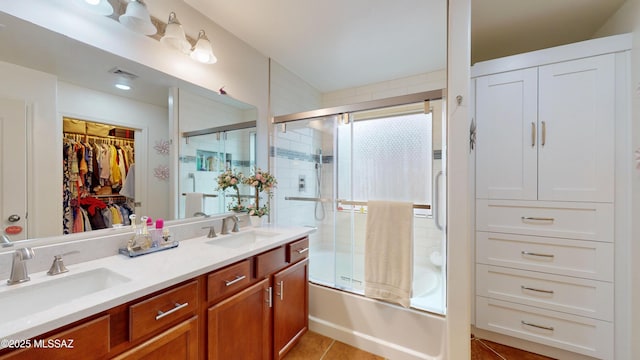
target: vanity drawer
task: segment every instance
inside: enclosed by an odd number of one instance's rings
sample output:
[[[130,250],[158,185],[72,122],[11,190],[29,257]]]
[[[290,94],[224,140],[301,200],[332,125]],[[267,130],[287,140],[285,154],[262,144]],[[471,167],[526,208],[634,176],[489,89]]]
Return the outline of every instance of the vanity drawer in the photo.
[[[274,272],[280,269],[285,267],[287,265],[285,253],[285,246],[281,246],[261,254],[255,256],[255,276],[257,279],[261,279]]]
[[[554,202],[530,201],[505,201],[476,199],[476,230],[481,231],[543,236],[550,237],[589,240],[608,242],[613,242],[614,237],[613,214],[613,204],[602,203]]]
[[[130,330],[130,341],[134,341],[178,322],[188,317],[195,315],[198,307],[197,300],[198,287],[197,280],[195,280],[143,301],[130,306],[129,322]]]
[[[207,280],[207,300],[210,302],[217,301],[225,297],[243,289],[250,284],[251,272],[251,260],[248,259],[209,274]]]
[[[613,281],[614,267],[613,243],[578,240],[551,238],[487,232],[476,232],[476,263],[508,267],[604,281]]]
[[[613,323],[599,320],[512,303],[476,296],[476,327],[487,330],[555,347],[601,359],[613,359],[614,330]]]
[[[309,241],[308,236],[304,238],[287,244],[287,262],[291,264],[299,261],[308,257],[309,245]]]
[[[476,293],[481,296],[533,306],[608,321],[613,321],[613,284],[609,282],[596,281],[542,273],[478,264],[476,268]]]
[[[110,350],[109,338],[110,324],[110,318],[108,314],[98,318],[76,326],[64,331],[51,335],[44,339],[39,337],[31,340],[31,348],[14,351],[0,357],[3,360],[17,359],[24,360],[36,360],[45,359],[49,360],[66,359],[96,359],[105,358]]]

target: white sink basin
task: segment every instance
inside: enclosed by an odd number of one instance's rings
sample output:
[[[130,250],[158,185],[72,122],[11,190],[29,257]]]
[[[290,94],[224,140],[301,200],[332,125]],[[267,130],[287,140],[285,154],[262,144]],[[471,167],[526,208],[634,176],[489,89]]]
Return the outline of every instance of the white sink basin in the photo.
[[[264,230],[254,230],[256,229],[247,231],[235,234],[224,235],[221,237],[213,239],[207,242],[208,244],[225,247],[226,248],[238,248],[263,241],[278,235],[281,233],[272,231]]]
[[[131,279],[105,268],[100,268],[79,273],[60,275],[33,285],[27,284],[14,289],[9,289],[0,293],[0,309],[4,309],[0,314],[0,322],[12,321],[56,306],[64,304],[81,297],[130,281]]]

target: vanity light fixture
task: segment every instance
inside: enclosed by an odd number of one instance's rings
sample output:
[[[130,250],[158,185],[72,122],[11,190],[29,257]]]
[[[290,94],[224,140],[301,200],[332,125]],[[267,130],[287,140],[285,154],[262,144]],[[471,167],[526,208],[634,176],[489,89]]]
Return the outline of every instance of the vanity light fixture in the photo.
[[[178,20],[175,12],[170,12],[168,22],[165,28],[164,35],[159,41],[164,44],[174,48],[186,54],[190,53],[191,45],[186,38],[184,30],[181,24]]]
[[[110,16],[114,11],[112,6],[108,0],[74,0],[74,3],[79,6],[94,13],[99,15]]]
[[[157,33],[157,30],[151,21],[151,17],[145,4],[142,0],[130,0],[127,6],[124,14],[120,15],[119,22],[132,31],[146,35],[153,35]]]
[[[213,64],[217,62],[217,59],[213,53],[211,44],[209,40],[206,35],[204,30],[200,30],[198,36],[197,40],[194,46],[190,55],[192,59],[202,63],[209,64]]]

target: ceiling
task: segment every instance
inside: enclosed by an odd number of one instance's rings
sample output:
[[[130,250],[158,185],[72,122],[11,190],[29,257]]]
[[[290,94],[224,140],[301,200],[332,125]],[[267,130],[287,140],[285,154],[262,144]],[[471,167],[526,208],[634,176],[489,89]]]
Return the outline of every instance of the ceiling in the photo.
[[[334,0],[312,1],[286,0],[243,0],[239,1],[217,0],[183,0],[188,4],[250,45],[296,74],[323,93],[442,69],[446,67],[446,0]],[[472,63],[479,61],[589,39],[622,4],[624,0],[472,0]]]
[[[240,0],[232,2],[219,0],[183,0],[188,4],[267,56],[273,59],[322,92],[327,92],[444,69],[446,65],[446,0],[334,0],[312,1],[286,0]],[[472,56],[474,61],[487,59],[589,39],[621,5],[625,0],[539,0],[535,1],[493,0],[472,0]],[[166,107],[167,88],[175,85],[175,80],[153,70],[88,46],[81,46],[67,37],[49,32],[1,12],[0,14],[0,48],[13,51],[0,51],[0,60],[12,62],[57,75],[64,81],[107,92],[114,92],[113,87],[102,85],[113,83],[114,79],[107,71],[116,65],[141,77],[132,93],[125,96]],[[162,0],[146,0],[149,5]]]

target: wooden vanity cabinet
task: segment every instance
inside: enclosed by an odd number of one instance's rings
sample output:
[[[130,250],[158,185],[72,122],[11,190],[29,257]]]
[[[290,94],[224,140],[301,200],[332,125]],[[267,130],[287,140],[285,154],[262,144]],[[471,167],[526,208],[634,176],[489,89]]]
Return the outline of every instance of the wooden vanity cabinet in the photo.
[[[243,359],[281,359],[308,329],[308,262],[307,257],[308,239],[306,237],[259,254],[250,259],[253,263],[253,274],[250,281],[244,284],[245,289],[220,301],[221,284],[232,283],[230,287],[246,280],[247,264],[237,263],[209,275],[209,294],[210,306],[207,310],[207,354],[209,360]],[[212,286],[218,290],[212,292]]]
[[[247,288],[239,293],[228,298],[214,305],[207,310],[207,320],[208,336],[207,347],[208,359],[212,360],[241,359],[269,359],[271,351],[271,327],[270,286],[269,279],[264,279]]]
[[[194,360],[203,358],[224,360],[231,359],[281,359],[308,329],[308,238],[305,237],[240,261],[226,267],[145,296],[29,340],[33,345],[36,340],[40,344],[58,344],[59,348],[35,348],[16,350],[6,349],[0,350],[0,360],[15,359],[55,359],[175,359]],[[73,339],[73,349],[60,345],[60,341]]]
[[[24,348],[19,350],[15,350],[4,355],[0,356],[1,360],[40,360],[44,359],[51,360],[78,359],[106,359],[110,349],[109,337],[110,325],[110,319],[109,315],[103,315],[97,318],[83,322],[65,330],[53,333],[50,335],[27,340],[28,341],[19,345],[22,347],[29,346],[29,348]]]
[[[286,354],[308,330],[308,281],[309,261],[305,259],[273,275],[274,294],[273,295],[273,319],[274,329],[273,333],[274,351],[274,359],[282,359]]]
[[[172,327],[158,335],[114,358],[114,360],[159,359],[186,360],[194,360],[198,359],[198,316],[192,318]]]

